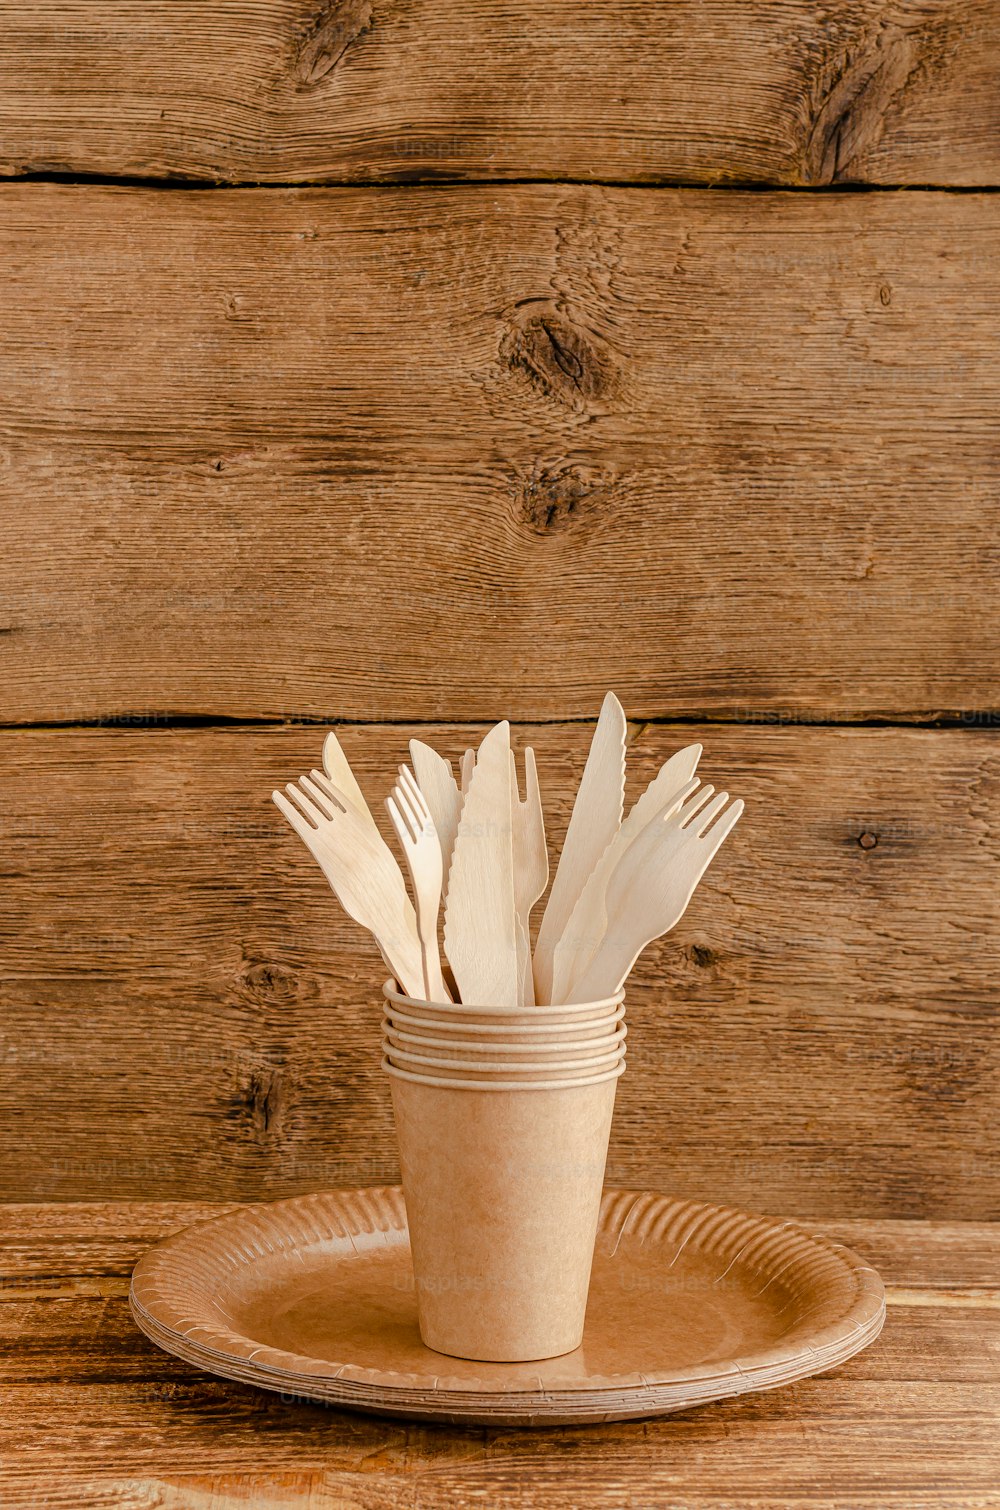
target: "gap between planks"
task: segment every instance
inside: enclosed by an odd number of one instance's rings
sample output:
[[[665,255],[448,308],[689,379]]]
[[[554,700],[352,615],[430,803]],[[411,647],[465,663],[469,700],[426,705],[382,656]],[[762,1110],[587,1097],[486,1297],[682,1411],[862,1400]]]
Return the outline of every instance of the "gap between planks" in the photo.
[[[179,176],[121,175],[80,172],[64,173],[39,170],[0,176],[0,186],[32,183],[90,187],[141,188],[167,192],[255,190],[342,189],[381,191],[407,189],[450,191],[457,187],[537,186],[550,187],[597,187],[634,190],[684,190],[771,195],[778,193],[806,196],[842,196],[862,194],[924,193],[945,194],[992,194],[1000,192],[1000,184],[955,185],[926,182],[794,184],[765,180],[719,180],[658,177],[639,180],[609,177],[525,176],[490,178],[478,176],[383,177],[377,180],[310,178],[273,181],[219,177],[211,179]]]
[[[0,735],[8,732],[99,730],[127,732],[260,729],[406,727],[487,728],[498,720],[489,715],[468,718],[412,717],[361,718],[338,715],[305,715],[285,718],[174,714],[147,712],[69,721],[0,722]],[[651,729],[693,726],[717,726],[725,728],[884,729],[947,731],[952,730],[989,731],[1000,728],[1000,710],[983,709],[957,716],[930,717],[902,712],[858,718],[810,718],[806,716],[776,716],[764,707],[757,718],[729,718],[722,715],[676,714],[629,721],[627,741],[633,743]],[[536,727],[595,724],[597,713],[511,720],[514,725]]]

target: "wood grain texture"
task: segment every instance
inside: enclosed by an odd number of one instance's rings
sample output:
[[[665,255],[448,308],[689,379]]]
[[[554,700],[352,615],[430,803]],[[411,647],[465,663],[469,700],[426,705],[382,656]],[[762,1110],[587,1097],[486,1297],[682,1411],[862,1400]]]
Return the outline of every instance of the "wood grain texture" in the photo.
[[[611,686],[633,717],[979,720],[997,711],[996,416],[1000,402],[1000,198],[974,195],[782,195],[510,185],[489,189],[160,192],[15,185],[0,191],[0,269],[8,295],[0,308],[0,474],[7,540],[1,564],[0,719],[16,723],[159,719],[169,713],[240,718],[590,718]]]
[[[326,1410],[210,1378],[151,1346],[131,1324],[125,1299],[130,1268],[144,1247],[159,1236],[222,1208],[207,1205],[103,1204],[0,1208],[0,1502],[13,1510],[233,1510],[250,1504],[263,1510],[430,1510],[487,1505],[612,1510],[839,1510],[985,1510],[1000,1503],[995,1415],[1000,1405],[1000,1296],[996,1267],[1000,1230],[986,1224],[850,1223],[852,1238],[890,1278],[888,1323],[877,1344],[828,1376],[648,1423],[543,1430],[430,1428]],[[989,1284],[969,1287],[992,1256]],[[95,1274],[106,1288],[92,1293]]]
[[[986,1217],[998,1209],[997,1116],[997,743],[987,731],[654,726],[634,731],[628,757],[630,801],[675,747],[702,739],[702,778],[745,797],[748,809],[676,931],[647,953],[628,992],[629,1070],[620,1083],[608,1181],[744,1206],[822,1216]],[[116,1195],[248,1199],[397,1179],[388,1089],[379,1071],[380,961],[368,939],[342,915],[312,859],[270,806],[270,789],[317,763],[323,730],[283,729],[9,731],[3,734],[3,954],[0,1125],[5,1196],[24,1199]],[[592,729],[582,724],[518,728],[514,744],[536,748],[550,844],[560,844]],[[343,728],[342,742],[374,807],[391,784],[413,726]],[[483,731],[460,725],[418,731],[453,759]]]
[[[0,170],[8,174],[59,172],[258,182],[459,178],[669,179],[690,182],[996,184],[1000,173],[1000,9],[995,0],[903,0],[888,8],[876,0],[791,0],[779,6],[764,0],[589,0],[583,7],[563,0],[483,6],[464,0],[268,0],[89,0],[85,7],[60,0],[6,0],[0,90],[3,106]]]

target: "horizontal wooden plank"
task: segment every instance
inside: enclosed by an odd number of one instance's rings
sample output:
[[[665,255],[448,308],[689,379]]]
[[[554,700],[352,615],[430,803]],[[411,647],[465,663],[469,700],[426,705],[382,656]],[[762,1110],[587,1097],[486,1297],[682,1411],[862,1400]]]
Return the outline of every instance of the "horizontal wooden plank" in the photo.
[[[190,1388],[199,1372],[153,1348],[135,1347],[135,1324],[128,1311],[128,1279],[119,1277],[117,1293],[111,1296],[71,1295],[66,1289],[27,1297],[4,1294],[0,1307],[0,1388],[18,1385],[61,1386],[69,1379],[81,1386],[107,1383],[109,1354],[115,1359],[114,1383],[160,1380],[182,1392]],[[979,1303],[974,1296],[966,1306],[916,1306],[903,1302],[894,1307],[884,1341],[841,1377],[871,1383],[923,1378],[937,1383],[999,1385],[997,1359],[1000,1354],[1000,1289],[989,1292],[991,1304]]]
[[[263,7],[244,0],[92,0],[83,8],[57,0],[7,0],[0,91],[4,106],[0,169],[7,174],[52,171],[261,181],[532,177],[696,182],[996,184],[1000,173],[1000,9],[995,0],[956,0],[936,5],[903,0],[889,11],[876,0],[773,4],[763,0],[590,0],[583,7],[564,0],[515,0],[501,7],[429,0],[272,0]]]
[[[930,1221],[881,1221],[874,1224],[863,1219],[843,1217],[823,1222],[824,1232],[856,1250],[876,1265],[887,1286],[893,1291],[894,1303],[903,1304],[903,1293],[918,1290],[932,1298],[936,1292],[983,1294],[1000,1289],[1000,1236],[994,1224],[963,1222],[959,1229],[954,1223]],[[173,1211],[161,1217],[172,1231]],[[178,1207],[177,1226],[184,1225],[186,1219]]]
[[[989,1217],[997,1208],[997,1039],[996,742],[987,732],[649,725],[630,744],[631,785],[638,790],[675,746],[702,738],[704,778],[746,797],[749,810],[677,930],[648,953],[629,990],[630,1066],[620,1085],[608,1179],[803,1216]],[[342,915],[310,858],[270,805],[270,789],[316,763],[323,733],[319,728],[138,731],[8,731],[3,734],[4,886],[0,1134],[4,1139],[3,1193],[13,1199],[103,1196],[258,1199],[324,1186],[392,1182],[397,1174],[388,1093],[378,1067],[380,961],[366,937]],[[525,727],[515,737],[537,747],[552,844],[558,844],[591,731],[578,724]],[[389,785],[412,728],[345,728],[342,739],[373,799]],[[474,727],[423,730],[452,757],[480,735]]]
[[[997,717],[996,416],[1000,402],[1000,198],[974,195],[810,196],[527,186],[175,193],[19,185],[0,190],[1,483],[9,528],[1,569],[0,720],[16,723],[158,719],[168,713],[253,718],[590,718],[611,685],[633,716],[818,721]]]
[[[888,1325],[877,1343],[832,1374],[657,1421],[569,1430],[454,1429],[388,1421],[313,1407],[212,1378],[155,1349],[130,1323],[124,1300],[48,1299],[26,1310],[20,1293],[26,1246],[63,1287],[107,1262],[109,1244],[118,1254],[111,1265],[122,1285],[140,1244],[220,1207],[143,1204],[0,1209],[0,1336],[4,1360],[0,1390],[0,1499],[13,1510],[127,1510],[254,1505],[276,1510],[504,1505],[690,1510],[841,1510],[968,1510],[997,1504],[997,1309],[911,1307],[889,1298]],[[857,1222],[850,1224],[876,1263],[917,1288],[977,1272],[982,1253],[997,1246],[998,1230],[985,1225]],[[994,1265],[992,1299],[1000,1299]]]
[[[987,1510],[998,1505],[996,1426],[1000,1386],[913,1383],[908,1378],[870,1383],[842,1382],[840,1374],[646,1423],[542,1430],[425,1427],[289,1403],[243,1386],[215,1383],[188,1370],[184,1381],[14,1386],[3,1390],[0,1474],[6,1510],[37,1510],[42,1484],[46,1509],[79,1510],[96,1505],[139,1510],[260,1506],[272,1510],[338,1510],[345,1505],[369,1510],[471,1510],[484,1504],[624,1510],[842,1510]]]
[[[0,1212],[0,1302],[19,1302],[26,1293],[39,1293],[47,1280],[66,1288],[96,1280],[106,1280],[110,1293],[127,1293],[127,1281],[137,1260],[152,1243],[197,1222],[238,1209],[236,1202],[133,1199],[42,1203],[36,1201],[4,1202]],[[954,1291],[979,1297],[1000,1295],[997,1255],[1000,1232],[996,1223],[967,1221],[955,1222],[904,1219],[828,1218],[817,1224],[817,1230],[848,1245],[876,1266],[890,1292],[893,1307],[906,1308],[905,1293]]]

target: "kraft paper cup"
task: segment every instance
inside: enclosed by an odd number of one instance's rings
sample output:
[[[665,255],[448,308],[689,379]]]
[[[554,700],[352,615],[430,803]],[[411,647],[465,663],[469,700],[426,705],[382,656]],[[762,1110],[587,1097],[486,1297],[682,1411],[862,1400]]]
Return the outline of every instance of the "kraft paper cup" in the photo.
[[[614,1032],[582,1040],[573,1039],[571,1043],[510,1041],[491,1038],[472,1042],[442,1033],[437,1035],[416,1033],[395,1028],[387,1017],[382,1024],[384,1037],[393,1048],[412,1053],[447,1054],[476,1064],[495,1056],[504,1060],[515,1058],[531,1059],[540,1063],[555,1063],[570,1056],[577,1058],[596,1058],[624,1045],[628,1029],[621,1023]]]
[[[436,1082],[384,1065],[390,1078],[414,1270],[420,1332],[426,1346],[452,1356],[507,1363],[552,1357],[574,1350],[581,1343],[617,1079],[624,1066],[581,1083],[484,1086],[460,1080]]]
[[[408,1070],[416,1074],[452,1079],[466,1079],[488,1081],[499,1079],[530,1082],[571,1079],[598,1074],[613,1068],[624,1059],[624,1050],[615,1049],[598,1058],[584,1058],[554,1063],[539,1063],[535,1061],[490,1061],[478,1063],[458,1058],[445,1058],[402,1051],[385,1042],[383,1046],[384,1057],[394,1067]]]

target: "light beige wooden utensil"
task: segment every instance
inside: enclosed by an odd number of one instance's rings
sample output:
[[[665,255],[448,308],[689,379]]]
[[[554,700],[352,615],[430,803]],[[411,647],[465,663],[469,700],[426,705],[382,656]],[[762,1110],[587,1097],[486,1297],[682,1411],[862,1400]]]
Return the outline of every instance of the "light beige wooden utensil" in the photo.
[[[432,819],[442,853],[442,886],[446,886],[462,805],[462,792],[456,780],[450,763],[431,747],[417,739],[410,739],[409,746],[416,780]]]
[[[521,801],[518,784],[516,757],[511,753],[514,890],[517,925],[521,1005],[534,1004],[534,997],[530,953],[530,911],[545,889],[548,878],[548,863],[544,829],[544,821],[534,751],[530,746],[525,751],[525,800]]]
[[[444,924],[445,951],[464,1003],[516,1007],[519,1003],[517,963],[517,927],[514,900],[509,725],[505,720],[489,731],[479,748],[466,791],[449,875]]]
[[[427,999],[433,1001],[450,1001],[451,997],[443,980],[437,932],[442,886],[443,864],[441,847],[430,810],[412,773],[405,766],[400,768],[400,781],[385,804],[403,851],[411,877],[423,966],[423,982]]]
[[[694,777],[703,749],[701,743],[694,743],[676,752],[666,761],[630,810],[622,825],[622,837],[630,844],[647,823],[659,814],[665,814],[676,799],[681,789],[689,784]]]
[[[623,709],[613,693],[607,693],[593,739],[545,912],[540,926],[534,956],[534,985],[536,1001],[547,1004],[552,1001],[554,954],[588,878],[621,824],[624,796],[626,720]]]
[[[667,816],[653,820],[623,855],[610,879],[607,890],[607,932],[586,970],[572,988],[569,1000],[586,1001],[615,991],[622,985],[642,950],[654,939],[671,930],[682,917],[699,880],[745,808],[739,798],[723,813],[730,796],[725,791],[710,799],[715,789],[709,785],[696,791],[693,781],[686,790],[684,802]]]
[[[659,816],[666,816],[680,800],[684,790],[693,778],[703,747],[698,742],[676,752],[661,768],[631,809],[586,882],[555,951],[551,997],[554,1004],[567,1000],[574,981],[581,976],[604,936],[607,925],[606,890],[611,876],[626,851],[650,821]]]
[[[322,755],[322,760],[325,773],[336,789],[347,801],[350,806],[370,823],[373,828],[378,832],[374,819],[346,756],[335,734],[331,730],[325,738]]]
[[[326,776],[336,790],[370,830],[371,843],[375,848],[384,847],[384,857],[392,858],[391,851],[384,844],[380,831],[347,758],[334,732],[330,731],[326,737],[323,749],[323,763]],[[311,774],[314,780],[323,781],[320,773],[314,770]]]
[[[530,934],[520,916],[515,915],[515,926],[517,961],[518,1002],[521,1006],[534,1005],[533,977],[531,966],[531,957]]]
[[[473,749],[467,749],[462,756],[460,764],[460,786],[463,797],[467,792],[475,764],[476,754]]]
[[[345,911],[373,934],[385,962],[407,994],[419,998],[423,995],[423,965],[414,909],[409,900],[400,868],[367,811],[365,817],[323,773],[313,770],[311,777],[301,776],[299,784],[286,786],[287,797],[276,789],[271,798],[316,859]]]

